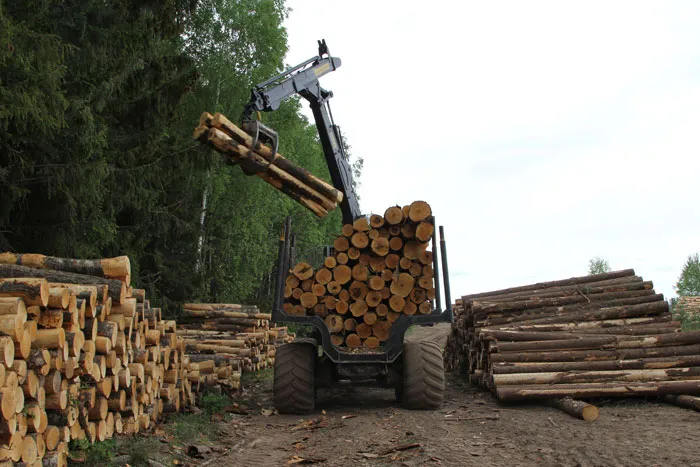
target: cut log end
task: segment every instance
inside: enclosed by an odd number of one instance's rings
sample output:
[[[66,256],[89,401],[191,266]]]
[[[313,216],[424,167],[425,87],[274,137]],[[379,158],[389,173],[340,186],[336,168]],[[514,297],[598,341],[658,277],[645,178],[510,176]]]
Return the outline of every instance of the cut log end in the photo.
[[[568,397],[556,399],[552,400],[553,405],[563,411],[573,416],[586,421],[593,421],[597,419],[599,415],[599,411],[596,406]]]
[[[412,222],[420,222],[425,220],[432,215],[432,211],[430,206],[427,202],[423,201],[414,201],[409,208],[408,216]]]

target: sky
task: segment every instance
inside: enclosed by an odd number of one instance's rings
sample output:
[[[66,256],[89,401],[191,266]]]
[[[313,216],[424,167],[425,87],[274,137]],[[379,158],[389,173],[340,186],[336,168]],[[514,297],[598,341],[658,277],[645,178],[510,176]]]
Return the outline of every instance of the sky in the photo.
[[[317,39],[325,39],[332,55],[341,59],[342,66],[321,78],[321,85],[335,93],[329,105],[351,148],[351,154],[365,159],[359,192],[362,213],[383,213],[387,207],[424,199],[432,206],[437,223],[445,228],[452,297],[586,274],[591,257],[605,258],[613,270],[632,268],[668,299],[676,295],[673,287],[688,256],[700,250],[700,27],[700,1],[473,1],[469,0],[418,2],[394,1],[287,0],[288,66],[317,55]]]

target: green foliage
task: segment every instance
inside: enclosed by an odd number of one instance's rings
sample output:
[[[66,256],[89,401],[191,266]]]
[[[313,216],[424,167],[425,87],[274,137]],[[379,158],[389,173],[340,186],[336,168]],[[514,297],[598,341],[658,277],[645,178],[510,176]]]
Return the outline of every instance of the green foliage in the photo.
[[[315,327],[310,325],[298,324],[291,323],[287,324],[288,332],[293,333],[299,338],[306,337],[314,337],[315,331]]]
[[[159,446],[154,446],[155,440],[146,438],[131,440],[127,447],[130,458],[129,464],[135,467],[147,467],[152,465],[149,460],[157,458],[157,453]]]
[[[229,396],[225,395],[211,394],[206,394],[202,397],[200,406],[206,413],[211,414],[218,413],[222,413],[225,407],[232,405],[232,401]]]
[[[680,275],[674,287],[674,288],[679,296],[700,296],[700,255],[696,253],[687,258],[686,262],[683,267]]]
[[[166,426],[166,430],[174,437],[174,441],[179,445],[190,444],[200,441],[206,441],[211,425],[210,417],[204,414],[178,414],[178,415],[170,417],[171,423]]]
[[[589,260],[589,267],[588,274],[591,275],[605,273],[612,271],[607,261],[599,257],[595,257]]]
[[[241,386],[246,388],[263,383],[266,384],[271,384],[274,379],[274,368],[268,368],[255,372],[244,372],[241,377]]]
[[[94,465],[103,464],[109,461],[114,455],[117,445],[117,441],[113,439],[103,441],[92,444],[86,439],[81,440],[75,439],[70,441],[69,446],[69,450],[73,456],[83,458],[85,463],[88,465]]]
[[[683,331],[700,330],[700,316],[686,309],[686,306],[676,298],[670,298],[668,301],[670,311],[674,320],[681,323],[681,328]]]
[[[339,210],[321,220],[256,177],[245,176],[238,167],[226,165],[219,154],[191,139],[201,111],[222,112],[236,122],[253,86],[282,70],[287,47],[286,31],[281,25],[288,12],[282,0],[165,0],[161,2],[79,0],[71,3],[10,0],[0,0],[0,200],[0,249],[80,258],[130,255],[133,285],[146,288],[152,303],[175,315],[182,301],[255,302],[265,309],[271,302],[271,282],[277,251],[277,240],[286,216],[291,216],[301,252],[329,243],[341,226]],[[325,180],[330,178],[316,130],[300,112],[299,98],[286,101],[278,111],[263,115],[261,119],[279,132],[281,154]],[[354,164],[357,179],[363,162],[358,158]]]

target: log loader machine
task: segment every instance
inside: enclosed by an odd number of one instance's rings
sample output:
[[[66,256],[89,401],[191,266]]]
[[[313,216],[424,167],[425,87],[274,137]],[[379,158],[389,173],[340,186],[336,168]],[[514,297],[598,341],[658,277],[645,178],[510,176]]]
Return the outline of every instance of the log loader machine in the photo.
[[[426,325],[453,321],[445,240],[443,227],[439,226],[440,238],[439,245],[434,232],[432,236],[433,265],[436,294],[433,309],[429,314],[400,316],[392,325],[389,337],[382,347],[373,351],[366,349],[351,352],[332,343],[329,330],[321,316],[289,316],[283,309],[285,277],[292,263],[293,253],[291,218],[287,218],[280,241],[272,313],[272,322],[313,326],[313,337],[299,338],[277,349],[274,367],[274,405],[278,412],[302,414],[314,412],[317,388],[340,385],[393,387],[397,398],[404,407],[412,409],[436,409],[442,404],[445,380],[442,352],[435,342],[404,341],[405,333],[411,325]],[[353,186],[352,172],[343,146],[339,129],[334,123],[328,102],[333,93],[320,87],[319,78],[337,69],[341,64],[341,59],[330,55],[325,40],[319,40],[317,55],[254,87],[241,117],[242,127],[257,141],[268,143],[276,150],[278,146],[278,134],[255,118],[261,113],[277,110],[282,101],[297,94],[308,101],[313,114],[333,184],[344,195],[340,205],[344,224],[351,223],[362,216]],[[440,256],[443,276],[445,306],[442,310],[438,260]],[[331,247],[324,247],[327,253]]]

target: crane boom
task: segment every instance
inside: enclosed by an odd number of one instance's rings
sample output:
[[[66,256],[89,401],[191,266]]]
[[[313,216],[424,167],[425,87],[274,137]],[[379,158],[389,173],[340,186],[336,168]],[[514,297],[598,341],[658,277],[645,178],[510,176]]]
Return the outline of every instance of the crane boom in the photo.
[[[325,40],[319,41],[319,54],[282,73],[252,88],[250,102],[245,106],[242,118],[244,122],[252,120],[256,112],[270,112],[278,109],[282,101],[294,95],[298,94],[308,101],[313,114],[321,143],[334,187],[344,193],[340,206],[344,223],[350,223],[362,216],[353,186],[352,170],[342,144],[342,138],[339,128],[334,124],[328,101],[334,94],[322,88],[318,80],[322,76],[337,69],[341,64],[341,60],[329,54]],[[275,140],[277,135],[267,127],[265,131],[272,133]]]

